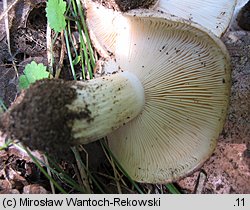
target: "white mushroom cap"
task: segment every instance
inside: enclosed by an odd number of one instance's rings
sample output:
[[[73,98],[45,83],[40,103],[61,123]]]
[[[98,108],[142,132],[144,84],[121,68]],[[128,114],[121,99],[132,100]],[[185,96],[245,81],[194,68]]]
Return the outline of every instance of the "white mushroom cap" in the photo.
[[[159,0],[157,5],[154,9],[162,11],[191,21],[195,22],[212,31],[216,36],[220,37],[225,31],[228,27],[231,19],[233,15],[234,7],[235,9],[236,0]]]
[[[166,16],[173,15],[182,18],[191,22],[195,22],[209,30],[213,32],[216,36],[220,37],[224,33],[228,26],[232,17],[236,2],[236,0],[190,0],[158,0],[156,4],[151,7],[151,10],[166,12]],[[92,40],[96,48],[103,57],[107,57],[114,52],[116,42],[116,38],[119,32],[124,24],[124,16],[119,12],[115,11],[112,9],[108,9],[101,5],[90,0],[86,0],[87,16],[87,22],[90,32]]]
[[[145,97],[145,103],[143,111],[135,118],[117,130],[108,135],[109,145],[114,154],[121,164],[132,178],[140,182],[163,183],[175,180],[190,173],[204,162],[211,154],[215,148],[218,136],[222,129],[227,110],[230,90],[230,63],[228,53],[222,42],[213,35],[187,24],[183,20],[173,17],[165,18],[159,14],[142,11],[136,11],[133,16],[126,16],[126,26],[119,34],[116,45],[115,58],[119,69],[133,72],[139,79],[144,87]]]
[[[119,12],[115,11],[112,9],[105,8],[105,7],[97,3],[91,1],[87,1],[86,3],[87,13],[87,19],[86,19],[90,33],[90,36],[92,41],[96,48],[102,56],[103,57],[108,57],[110,53],[114,52],[117,34],[119,30],[119,24],[121,19],[123,19],[123,18]]]

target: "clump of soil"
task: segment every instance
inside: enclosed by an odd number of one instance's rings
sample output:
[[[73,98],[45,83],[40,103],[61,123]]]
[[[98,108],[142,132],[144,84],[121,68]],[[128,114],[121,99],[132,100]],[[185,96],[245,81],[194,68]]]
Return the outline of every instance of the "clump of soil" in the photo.
[[[108,8],[120,11],[125,12],[132,9],[143,8],[148,8],[153,5],[157,1],[155,0],[110,0],[106,1],[100,0],[93,0],[103,5]]]
[[[14,106],[5,113],[1,119],[0,125],[0,129],[10,135],[14,139],[18,139],[33,150],[39,150],[48,153],[48,155],[60,158],[68,158],[69,150],[71,145],[72,139],[71,133],[72,121],[77,118],[76,114],[71,111],[67,108],[67,104],[70,104],[76,97],[76,90],[70,87],[71,83],[61,80],[51,80],[47,79],[45,80],[41,80],[32,86],[23,94],[18,98]]]
[[[248,1],[248,2],[240,11],[237,18],[238,22],[238,24],[242,29],[250,31],[250,1]]]

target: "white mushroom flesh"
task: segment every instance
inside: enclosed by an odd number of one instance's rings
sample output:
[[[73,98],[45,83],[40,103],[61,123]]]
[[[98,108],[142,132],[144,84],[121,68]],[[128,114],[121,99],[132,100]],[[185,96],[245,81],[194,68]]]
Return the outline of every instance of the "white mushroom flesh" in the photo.
[[[228,27],[233,14],[234,8],[235,8],[236,0],[159,0],[158,3],[154,9],[158,10],[189,20],[197,23],[211,31],[217,36],[220,37],[225,31]]]

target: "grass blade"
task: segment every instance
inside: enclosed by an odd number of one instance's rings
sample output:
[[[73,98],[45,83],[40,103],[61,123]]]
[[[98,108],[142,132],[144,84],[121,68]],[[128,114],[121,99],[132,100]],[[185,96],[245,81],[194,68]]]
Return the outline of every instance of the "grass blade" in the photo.
[[[108,151],[108,152],[113,159],[115,163],[122,172],[128,179],[130,182],[140,194],[144,194],[144,193],[136,183],[128,174],[118,161],[107,145],[107,144],[102,142],[101,140],[100,143],[101,141],[101,146]]]
[[[84,33],[86,37],[86,40],[89,52],[91,65],[93,69],[95,66],[95,61],[93,49],[91,45],[90,37],[89,36],[87,27],[83,13],[82,8],[82,4],[81,6],[80,0],[76,0],[78,11],[80,15],[81,22],[83,26]]]
[[[41,165],[37,159],[38,158],[34,157],[32,153],[25,147],[24,148],[24,149],[31,158],[32,160],[40,170],[46,177],[47,179],[53,183],[53,184],[61,193],[66,194],[67,192],[52,178]]]
[[[0,108],[2,109],[2,113],[3,112],[7,111],[7,108],[4,103],[2,99],[0,97]],[[0,111],[0,113],[1,113],[1,112]]]
[[[181,194],[179,190],[175,187],[173,183],[170,183],[165,185],[167,189],[168,189],[171,194]]]
[[[69,60],[72,73],[73,79],[76,80],[76,74],[74,68],[72,57],[70,50],[70,46],[68,37],[68,33],[66,29],[64,29],[65,40],[66,44],[67,52]],[[68,27],[70,27],[69,22],[68,20]]]

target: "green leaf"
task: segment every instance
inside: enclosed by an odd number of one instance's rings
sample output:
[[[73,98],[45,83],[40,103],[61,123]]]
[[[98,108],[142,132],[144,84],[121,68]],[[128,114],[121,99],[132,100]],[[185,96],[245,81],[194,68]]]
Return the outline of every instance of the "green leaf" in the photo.
[[[22,89],[27,89],[28,88],[30,84],[26,76],[25,75],[21,75],[19,78],[19,88]]]
[[[29,83],[33,83],[37,80],[45,78],[48,78],[49,74],[50,73],[46,71],[46,65],[45,67],[42,63],[38,64],[34,61],[33,60],[30,64],[26,65],[24,72],[29,82]]]
[[[19,79],[19,85],[20,89],[24,89],[28,88],[30,84],[35,82],[36,81],[41,79],[48,78],[49,76],[49,72],[46,71],[46,66],[45,66],[42,64],[37,64],[36,62],[32,61],[31,63],[26,65],[24,72],[24,75],[20,76]]]
[[[51,28],[53,29],[57,32],[61,32],[66,27],[66,23],[65,19],[64,14],[66,10],[66,2],[65,2],[62,0],[48,0],[46,8],[46,15],[48,19],[48,22]]]

